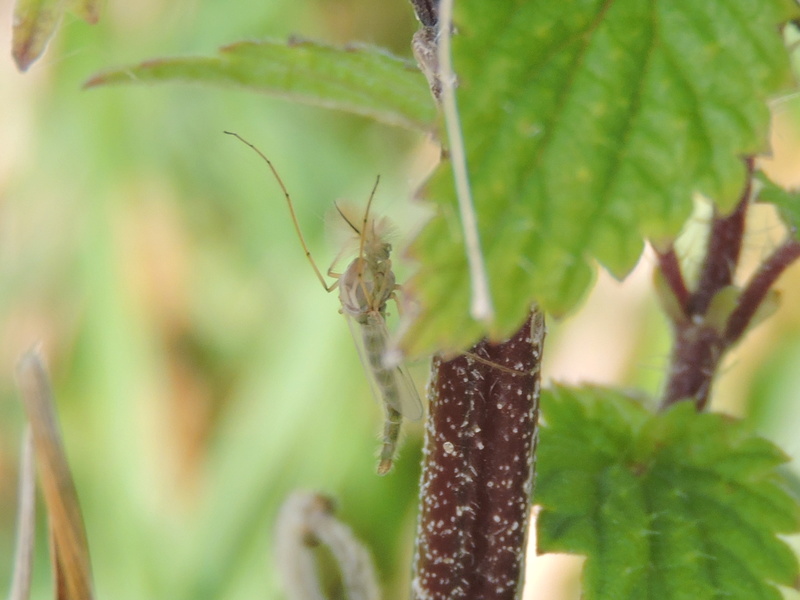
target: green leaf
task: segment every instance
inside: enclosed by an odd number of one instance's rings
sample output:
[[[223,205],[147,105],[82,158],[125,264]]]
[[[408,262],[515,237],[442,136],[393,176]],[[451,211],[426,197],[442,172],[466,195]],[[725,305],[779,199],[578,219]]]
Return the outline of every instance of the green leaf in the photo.
[[[758,201],[775,204],[779,210],[784,221],[791,229],[796,237],[800,238],[800,232],[797,227],[800,225],[800,190],[785,189],[770,180],[763,173],[759,173],[755,176],[760,188],[758,192]]]
[[[789,0],[757,0],[742,2],[681,0],[575,1],[553,2],[458,0],[452,51],[458,80],[457,96],[480,235],[497,316],[487,332],[494,337],[506,337],[523,319],[533,301],[559,315],[575,307],[592,281],[594,259],[621,278],[635,265],[647,236],[662,240],[674,237],[690,213],[692,193],[699,191],[714,199],[723,211],[734,204],[742,190],[745,170],[740,157],[766,149],[768,125],[767,99],[791,81],[789,62],[777,25],[798,12]],[[412,249],[422,266],[412,284],[424,311],[405,339],[411,354],[438,348],[465,347],[487,330],[469,318],[469,279],[449,164],[444,164],[429,182],[425,196],[437,204],[437,215],[425,228]]]
[[[72,10],[82,19],[93,24],[98,21],[99,5],[98,0],[70,0],[66,3],[62,0],[18,0],[14,8],[12,43],[12,55],[19,70],[24,72],[42,55],[49,41],[57,29],[66,7]]]
[[[776,535],[800,530],[800,508],[775,468],[788,458],[770,442],[751,434],[741,422],[720,415],[697,413],[691,403],[679,403],[663,414],[652,414],[620,392],[596,388],[573,389],[560,387],[542,393],[542,415],[545,425],[541,431],[535,501],[543,507],[537,522],[539,551],[585,554],[584,584],[586,600],[761,599],[781,598],[774,584],[793,585],[798,574],[797,557]]]
[[[14,10],[12,42],[12,54],[19,70],[24,72],[40,57],[57,28],[63,13],[63,0],[18,0]]]
[[[233,85],[307,104],[350,112],[390,124],[409,128],[430,129],[435,118],[436,112],[425,78],[414,65],[379,49],[363,45],[340,48],[304,41],[291,40],[287,43],[273,41],[241,42],[222,47],[216,57],[174,58],[155,59],[136,65],[110,70],[94,76],[86,83],[86,87],[122,83],[169,82],[180,81],[229,86]]]

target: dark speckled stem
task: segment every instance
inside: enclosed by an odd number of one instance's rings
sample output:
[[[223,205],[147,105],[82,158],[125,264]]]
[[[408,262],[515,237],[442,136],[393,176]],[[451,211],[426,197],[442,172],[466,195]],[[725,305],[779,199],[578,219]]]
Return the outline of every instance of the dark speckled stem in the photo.
[[[537,311],[510,340],[497,345],[481,341],[466,354],[449,361],[434,358],[430,388],[430,410],[426,431],[412,598],[419,600],[493,599],[512,600],[519,597],[524,569],[525,547],[530,513],[538,414],[539,371],[544,333],[544,318]]]

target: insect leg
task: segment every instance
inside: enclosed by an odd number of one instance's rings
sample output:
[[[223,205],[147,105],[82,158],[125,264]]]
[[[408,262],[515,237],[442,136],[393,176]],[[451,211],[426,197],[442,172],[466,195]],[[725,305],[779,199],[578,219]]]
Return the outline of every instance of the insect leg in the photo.
[[[391,299],[394,303],[397,310],[398,317],[402,317],[403,313],[403,309],[399,300],[397,292],[402,289],[399,284],[394,284],[392,293],[388,297],[387,302]]]
[[[380,181],[380,175],[377,175],[375,183],[371,191],[362,221],[361,235],[360,244],[360,250],[359,255],[363,257],[363,250],[366,233],[365,234],[368,224],[369,214],[376,190]]]
[[[338,280],[329,285],[316,264],[305,240],[301,230],[299,224],[290,195],[276,169],[268,158],[253,144],[246,140],[237,133],[225,131],[224,133],[235,137],[255,151],[268,165],[279,185],[285,197],[293,224],[306,256],[320,282],[327,292],[330,292],[336,288],[338,284]]]
[[[377,470],[378,475],[386,475],[390,470],[393,464],[393,460],[396,450],[402,423],[402,418],[401,413],[386,405],[386,418],[384,426],[383,442],[380,455],[380,461]]]

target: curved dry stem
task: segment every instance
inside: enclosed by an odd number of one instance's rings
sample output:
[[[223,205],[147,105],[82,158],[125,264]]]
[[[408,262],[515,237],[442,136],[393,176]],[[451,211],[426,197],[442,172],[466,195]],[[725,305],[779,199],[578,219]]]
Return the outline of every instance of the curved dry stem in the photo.
[[[471,315],[478,321],[490,321],[493,317],[494,312],[489,289],[488,278],[483,256],[469,181],[468,169],[455,94],[456,76],[453,69],[451,55],[451,40],[453,0],[442,0],[439,10],[440,14],[438,38],[438,61],[441,83],[441,99],[449,145],[449,149],[463,230],[470,273],[472,298],[471,303]]]

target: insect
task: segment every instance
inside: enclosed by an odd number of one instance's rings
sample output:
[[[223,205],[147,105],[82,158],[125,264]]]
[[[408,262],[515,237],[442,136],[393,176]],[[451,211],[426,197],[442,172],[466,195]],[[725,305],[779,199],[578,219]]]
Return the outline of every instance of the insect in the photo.
[[[391,469],[403,419],[418,420],[423,414],[422,404],[412,379],[404,366],[388,366],[385,362],[390,337],[386,322],[388,302],[393,299],[397,305],[397,285],[390,261],[391,244],[386,242],[382,224],[370,216],[370,209],[380,178],[376,178],[360,223],[356,224],[343,213],[339,206],[335,205],[337,211],[358,238],[358,254],[342,273],[333,272],[336,260],[326,273],[334,281],[329,284],[315,262],[303,236],[289,193],[273,164],[259,149],[236,133],[224,132],[234,136],[254,150],[268,165],[284,194],[293,224],[306,256],[322,286],[328,293],[338,289],[341,305],[340,312],[345,315],[374,396],[384,405],[385,417],[382,445],[377,473],[384,476]]]

